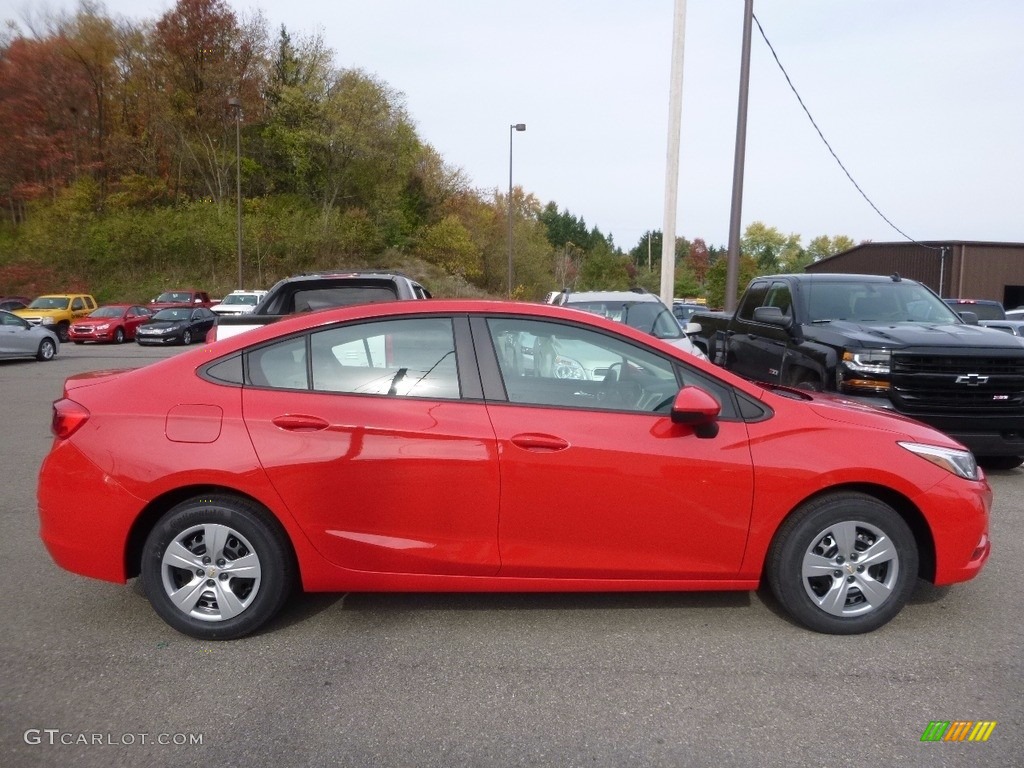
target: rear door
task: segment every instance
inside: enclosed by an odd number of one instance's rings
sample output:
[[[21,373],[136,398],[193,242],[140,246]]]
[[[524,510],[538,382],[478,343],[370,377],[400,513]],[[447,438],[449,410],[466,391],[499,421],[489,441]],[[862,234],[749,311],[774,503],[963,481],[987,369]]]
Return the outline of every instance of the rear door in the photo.
[[[469,344],[465,346],[469,356],[456,352],[455,337],[459,326],[468,337],[467,321],[449,317],[418,317],[357,322],[297,336],[255,349],[247,355],[247,383],[243,390],[244,417],[260,460],[277,490],[321,553],[335,564],[355,570],[397,573],[460,575],[494,575],[498,569],[498,464],[494,433],[480,397],[480,385]]]

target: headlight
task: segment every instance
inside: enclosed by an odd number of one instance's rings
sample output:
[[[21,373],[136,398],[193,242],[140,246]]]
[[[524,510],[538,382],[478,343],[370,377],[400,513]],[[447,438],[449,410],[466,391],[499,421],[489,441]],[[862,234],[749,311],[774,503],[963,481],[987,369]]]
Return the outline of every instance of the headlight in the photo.
[[[55,318],[48,316],[43,316],[40,321],[41,325],[51,325],[55,324]]]
[[[103,331],[107,330],[110,326],[110,324],[109,323],[105,323],[97,326],[96,329],[98,331]]]
[[[842,360],[837,369],[837,386],[840,392],[872,394],[887,392],[890,388],[891,354],[890,350],[848,350],[843,353]]]
[[[972,453],[967,450],[947,448],[932,445],[904,442],[898,442],[900,446],[943,469],[962,478],[975,481],[979,479],[978,466]]]
[[[587,378],[583,367],[575,360],[559,355],[554,358],[553,369],[554,378],[565,379],[583,380]]]

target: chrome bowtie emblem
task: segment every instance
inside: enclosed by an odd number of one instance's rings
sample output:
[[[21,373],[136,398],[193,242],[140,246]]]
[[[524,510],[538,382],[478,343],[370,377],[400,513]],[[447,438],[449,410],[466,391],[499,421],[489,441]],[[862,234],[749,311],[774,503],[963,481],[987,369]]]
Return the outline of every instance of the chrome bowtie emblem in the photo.
[[[966,375],[961,375],[956,378],[955,383],[975,387],[988,382],[989,378],[988,376],[983,376],[973,373]]]

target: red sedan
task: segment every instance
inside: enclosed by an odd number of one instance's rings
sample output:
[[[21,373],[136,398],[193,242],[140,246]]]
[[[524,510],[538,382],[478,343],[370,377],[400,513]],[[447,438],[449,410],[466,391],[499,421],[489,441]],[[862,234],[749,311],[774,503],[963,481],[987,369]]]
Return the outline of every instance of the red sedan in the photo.
[[[69,339],[78,345],[87,342],[111,342],[119,344],[135,339],[137,327],[152,318],[152,312],[144,306],[124,304],[110,304],[98,308],[87,316],[74,321],[69,328]]]
[[[551,305],[464,301],[370,304],[298,316],[134,370],[71,377],[53,411],[54,443],[40,471],[38,494],[42,539],[58,565],[77,573],[118,583],[139,575],[156,613],[181,632],[204,639],[232,639],[256,630],[277,612],[296,585],[308,591],[540,591],[753,590],[765,580],[792,619],[816,631],[844,634],[872,631],[899,613],[919,576],[940,585],[972,579],[988,559],[991,491],[969,450],[925,425],[826,395],[754,385],[626,325]]]

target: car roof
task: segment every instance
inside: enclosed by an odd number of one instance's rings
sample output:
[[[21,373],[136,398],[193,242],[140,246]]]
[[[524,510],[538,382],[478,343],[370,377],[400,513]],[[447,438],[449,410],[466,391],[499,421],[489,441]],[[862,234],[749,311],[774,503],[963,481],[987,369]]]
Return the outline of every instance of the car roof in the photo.
[[[627,291],[585,291],[565,294],[564,304],[569,304],[596,301],[629,302],[661,302],[660,298],[654,294],[645,292]]]

